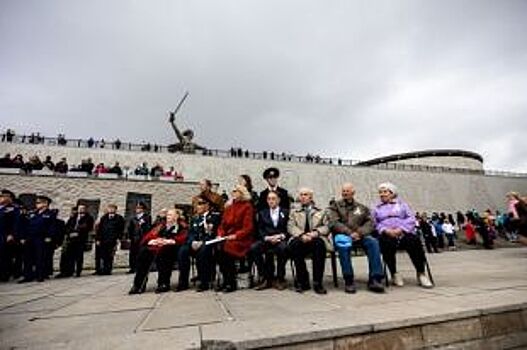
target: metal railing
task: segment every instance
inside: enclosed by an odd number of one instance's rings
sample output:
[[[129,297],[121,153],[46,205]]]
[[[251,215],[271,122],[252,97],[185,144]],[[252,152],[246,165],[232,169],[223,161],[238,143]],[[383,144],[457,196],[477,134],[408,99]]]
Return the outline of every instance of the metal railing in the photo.
[[[527,178],[527,173],[505,171],[462,168],[439,166],[431,166],[416,164],[393,163],[391,162],[367,166],[358,164],[362,162],[357,160],[328,157],[313,156],[309,155],[305,156],[301,156],[270,151],[254,152],[237,148],[232,148],[229,150],[211,149],[207,149],[200,151],[195,151],[197,155],[225,158],[255,159],[264,160],[303,163],[318,165],[328,165],[350,167],[370,168],[391,170],[458,173],[461,174],[474,174],[492,176],[512,177]],[[63,137],[46,137],[38,134],[26,135],[10,135],[3,133],[0,140],[3,143],[34,144],[40,144],[48,146],[83,148],[120,150],[127,151],[153,153],[169,153],[168,146],[148,143],[137,143],[123,142],[118,140],[110,142],[99,140],[71,139],[67,139]]]

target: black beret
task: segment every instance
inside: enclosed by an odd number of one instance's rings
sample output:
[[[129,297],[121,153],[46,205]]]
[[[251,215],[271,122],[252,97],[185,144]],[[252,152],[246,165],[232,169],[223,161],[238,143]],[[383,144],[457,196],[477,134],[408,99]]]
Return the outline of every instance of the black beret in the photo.
[[[270,177],[278,178],[280,175],[279,169],[278,169],[274,167],[269,167],[271,168],[267,168],[263,173],[263,178],[265,179],[272,178]]]

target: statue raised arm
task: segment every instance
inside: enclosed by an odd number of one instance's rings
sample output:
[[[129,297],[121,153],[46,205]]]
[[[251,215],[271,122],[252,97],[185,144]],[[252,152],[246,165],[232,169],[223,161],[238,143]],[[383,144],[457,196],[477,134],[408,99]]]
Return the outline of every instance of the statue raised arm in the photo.
[[[207,149],[194,143],[192,140],[194,136],[194,132],[190,129],[188,129],[182,132],[180,130],[177,126],[175,122],[175,117],[177,113],[188,96],[189,94],[187,91],[178,104],[174,112],[169,112],[169,122],[176,135],[179,142],[168,146],[169,152],[177,152],[177,151],[185,153],[195,153],[196,150],[202,150]]]

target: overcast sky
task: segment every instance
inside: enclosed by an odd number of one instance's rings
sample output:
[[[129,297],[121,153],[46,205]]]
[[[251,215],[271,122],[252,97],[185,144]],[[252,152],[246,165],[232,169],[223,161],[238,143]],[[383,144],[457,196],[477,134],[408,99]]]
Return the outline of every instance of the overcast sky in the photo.
[[[167,121],[166,111],[175,107],[186,89],[191,93],[177,118],[180,127],[195,129],[197,143],[213,148],[226,149],[237,146],[257,151],[270,150],[300,154],[310,153],[363,160],[394,153],[437,148],[459,148],[483,154],[486,168],[527,172],[527,1],[378,1],[373,6],[371,1],[216,1],[144,0],[36,1],[0,0],[0,129],[13,128],[19,133],[37,131],[49,136],[62,132],[68,137],[86,137],[171,143],[174,137]]]

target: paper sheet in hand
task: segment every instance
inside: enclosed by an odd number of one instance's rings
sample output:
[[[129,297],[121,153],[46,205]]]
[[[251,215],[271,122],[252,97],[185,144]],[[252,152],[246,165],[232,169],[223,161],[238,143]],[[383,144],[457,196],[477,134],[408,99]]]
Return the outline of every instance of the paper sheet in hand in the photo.
[[[209,245],[218,243],[223,241],[227,239],[224,237],[218,237],[218,238],[210,240],[205,242],[205,245]]]

